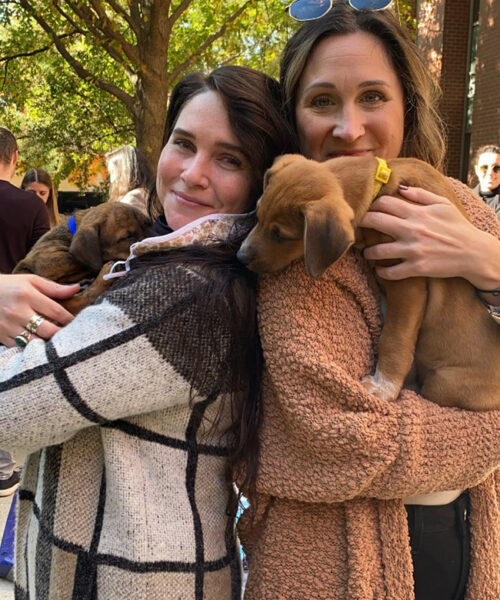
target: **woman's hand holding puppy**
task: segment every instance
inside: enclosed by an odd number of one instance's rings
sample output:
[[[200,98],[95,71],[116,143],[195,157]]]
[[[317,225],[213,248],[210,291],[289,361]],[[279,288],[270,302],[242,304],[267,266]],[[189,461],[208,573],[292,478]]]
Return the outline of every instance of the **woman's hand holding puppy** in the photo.
[[[14,338],[26,328],[26,324],[34,314],[39,314],[45,318],[37,330],[37,336],[46,339],[50,338],[63,326],[72,321],[73,315],[66,310],[56,301],[72,297],[79,289],[79,285],[62,285],[35,275],[5,275],[0,275],[0,343],[10,347],[15,346]]]
[[[418,276],[443,277],[463,277],[476,287],[483,290],[500,288],[500,240],[476,227],[464,217],[448,199],[418,188],[401,188],[399,193],[412,202],[407,202],[399,198],[386,196],[381,196],[375,200],[370,211],[366,214],[361,223],[362,227],[372,228],[387,234],[394,238],[393,242],[376,245],[365,249],[364,254],[365,258],[371,260],[392,259],[399,258],[403,262],[389,267],[377,267],[378,276],[386,279],[395,280]],[[489,294],[485,298],[490,304],[500,305],[500,297]]]

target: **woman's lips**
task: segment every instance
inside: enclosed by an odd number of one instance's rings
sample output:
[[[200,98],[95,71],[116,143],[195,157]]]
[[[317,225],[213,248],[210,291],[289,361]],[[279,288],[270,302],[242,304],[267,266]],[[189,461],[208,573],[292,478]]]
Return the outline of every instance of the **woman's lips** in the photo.
[[[210,206],[210,205],[196,198],[179,192],[173,191],[178,203],[188,206]]]
[[[334,158],[344,156],[362,156],[373,155],[373,152],[370,150],[366,150],[350,151],[346,150],[344,151],[335,151],[331,152],[326,156],[329,158]]]

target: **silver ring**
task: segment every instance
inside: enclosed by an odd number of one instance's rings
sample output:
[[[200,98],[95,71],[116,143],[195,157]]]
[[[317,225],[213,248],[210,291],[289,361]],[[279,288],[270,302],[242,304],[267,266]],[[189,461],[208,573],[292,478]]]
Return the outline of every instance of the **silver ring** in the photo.
[[[27,345],[30,339],[31,335],[32,334],[28,331],[25,330],[15,337],[15,342],[18,347],[23,348]]]
[[[39,326],[40,326],[44,319],[41,315],[35,313],[30,319],[26,325],[25,327],[27,331],[33,334],[36,334],[36,332]]]

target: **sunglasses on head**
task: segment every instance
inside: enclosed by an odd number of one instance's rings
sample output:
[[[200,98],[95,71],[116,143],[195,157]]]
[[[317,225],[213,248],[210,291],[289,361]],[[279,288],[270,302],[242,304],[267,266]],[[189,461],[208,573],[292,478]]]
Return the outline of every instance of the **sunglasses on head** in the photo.
[[[487,173],[487,172],[490,167],[492,171],[496,174],[500,173],[500,165],[495,165],[491,167],[490,165],[483,165],[479,166],[479,168],[483,173]]]
[[[329,12],[333,5],[333,0],[293,0],[286,8],[290,16],[297,21],[307,21],[321,18]],[[382,10],[387,8],[392,4],[393,0],[349,0],[349,5],[356,10]]]

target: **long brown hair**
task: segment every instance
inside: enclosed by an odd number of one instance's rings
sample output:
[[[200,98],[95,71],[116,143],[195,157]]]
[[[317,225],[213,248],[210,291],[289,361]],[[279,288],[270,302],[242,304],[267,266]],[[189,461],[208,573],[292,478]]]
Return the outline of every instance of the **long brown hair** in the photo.
[[[419,158],[442,170],[444,166],[446,148],[443,122],[439,115],[437,107],[441,92],[431,75],[408,31],[401,26],[391,10],[353,10],[345,0],[335,0],[332,9],[322,18],[304,23],[289,40],[282,55],[280,80],[283,89],[285,110],[292,125],[296,129],[295,110],[300,80],[310,56],[321,40],[331,36],[350,34],[362,31],[372,34],[380,40],[403,87],[405,106],[405,121],[403,147],[400,156]]]
[[[21,188],[24,189],[30,184],[35,182],[45,185],[49,190],[49,194],[46,205],[49,215],[50,226],[51,228],[60,223],[60,218],[58,210],[57,198],[57,194],[54,187],[52,179],[46,170],[42,169],[30,168],[25,174],[21,183]]]
[[[239,231],[226,240],[209,246],[191,246],[156,255],[145,255],[132,263],[132,268],[158,263],[177,262],[202,269],[208,275],[199,284],[199,302],[219,309],[230,330],[229,364],[218,373],[223,387],[230,390],[229,395],[233,417],[230,432],[233,441],[229,464],[229,473],[239,473],[238,483],[254,508],[256,503],[255,486],[258,462],[258,429],[261,418],[260,385],[262,358],[257,322],[256,302],[257,290],[256,277],[237,260],[236,253],[247,232]],[[280,86],[276,80],[258,71],[243,66],[223,66],[206,75],[198,72],[187,75],[176,85],[171,94],[163,140],[166,144],[185,105],[197,95],[207,91],[214,91],[219,94],[227,110],[229,122],[251,166],[252,183],[249,201],[252,210],[261,193],[264,173],[277,155],[297,151],[296,138],[282,111]],[[147,207],[152,218],[161,214],[156,192],[153,188]]]

